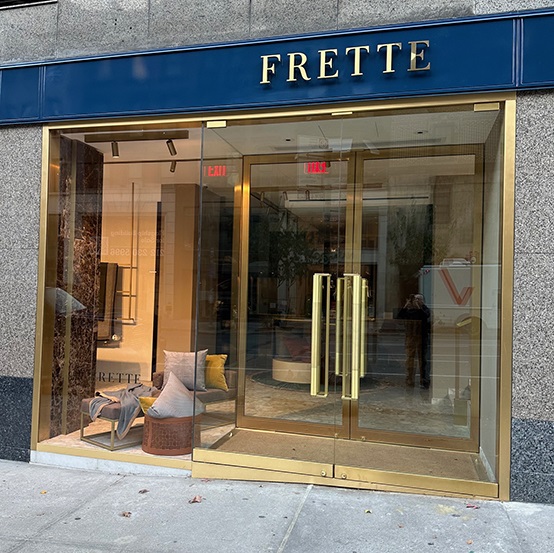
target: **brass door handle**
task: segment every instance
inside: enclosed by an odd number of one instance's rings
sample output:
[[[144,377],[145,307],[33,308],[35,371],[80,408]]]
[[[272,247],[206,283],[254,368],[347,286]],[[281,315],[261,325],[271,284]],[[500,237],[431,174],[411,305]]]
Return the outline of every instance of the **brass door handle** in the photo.
[[[342,346],[343,324],[343,300],[344,278],[337,278],[336,287],[336,308],[335,339],[335,376],[342,376],[342,364],[343,358],[342,353],[343,351]]]
[[[361,337],[360,350],[360,378],[365,377],[366,361],[366,357],[365,353],[366,349],[366,320],[367,306],[369,294],[369,291],[367,279],[362,279],[362,285],[361,308],[360,333]]]
[[[315,273],[313,277],[312,304],[312,321],[311,344],[311,369],[310,396],[324,397],[328,397],[329,377],[329,343],[330,321],[330,279],[331,275],[327,273]],[[321,335],[323,300],[323,291],[325,281],[325,346],[324,355],[325,364],[324,375],[324,389],[321,393]]]
[[[343,325],[346,326],[349,319],[351,322],[351,337],[350,344],[344,348],[342,364],[351,365],[350,395],[345,394],[343,384],[343,399],[348,399],[357,400],[359,396],[360,379],[365,375],[365,341],[366,321],[367,299],[368,291],[367,280],[362,278],[359,274],[345,274],[344,278],[347,283],[345,287],[350,286],[351,290],[351,295],[344,294],[345,304],[343,310],[345,314]],[[343,358],[350,352],[351,358],[350,362]],[[343,371],[343,376],[348,376],[347,371]],[[344,336],[349,335],[343,329]]]
[[[357,400],[359,396],[360,372],[361,350],[361,324],[362,302],[362,280],[359,274],[352,275],[353,287],[352,310],[352,368],[351,391],[351,398]]]

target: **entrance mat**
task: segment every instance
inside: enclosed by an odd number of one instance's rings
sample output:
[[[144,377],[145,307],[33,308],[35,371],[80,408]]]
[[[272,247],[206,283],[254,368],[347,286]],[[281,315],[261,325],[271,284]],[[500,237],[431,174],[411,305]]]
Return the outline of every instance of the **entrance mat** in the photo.
[[[314,436],[276,432],[252,431],[241,429],[234,432],[232,437],[218,446],[218,450],[255,456],[299,460],[319,463],[336,464],[390,472],[485,482],[489,481],[479,456],[474,453],[461,452],[369,442],[318,437]]]

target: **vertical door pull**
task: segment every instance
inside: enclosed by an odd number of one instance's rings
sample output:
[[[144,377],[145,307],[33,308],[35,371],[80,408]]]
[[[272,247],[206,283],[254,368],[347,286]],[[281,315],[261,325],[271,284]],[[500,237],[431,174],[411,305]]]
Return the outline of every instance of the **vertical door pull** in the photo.
[[[342,376],[342,365],[343,357],[342,352],[343,316],[344,279],[345,278],[337,278],[336,287],[336,315],[335,338],[335,376]]]
[[[320,397],[328,397],[329,375],[329,340],[330,318],[330,274],[326,273],[315,273],[313,277],[312,306],[311,358],[311,372],[310,395]],[[323,301],[325,301],[325,315],[324,321],[325,327],[324,356],[324,388],[322,393],[321,388],[321,354],[323,307]],[[325,300],[323,298],[325,289]]]
[[[365,375],[365,343],[367,300],[368,289],[367,280],[362,278],[359,274],[345,274],[344,278],[346,282],[345,286],[352,290],[350,294],[344,294],[345,299],[343,309],[344,314],[343,329],[350,323],[350,333],[343,330],[344,336],[350,336],[349,343],[344,347],[342,364],[352,367],[350,371],[351,376],[348,393],[347,385],[343,380],[343,399],[357,400],[359,396],[360,379]],[[343,377],[348,375],[348,371],[343,371]]]

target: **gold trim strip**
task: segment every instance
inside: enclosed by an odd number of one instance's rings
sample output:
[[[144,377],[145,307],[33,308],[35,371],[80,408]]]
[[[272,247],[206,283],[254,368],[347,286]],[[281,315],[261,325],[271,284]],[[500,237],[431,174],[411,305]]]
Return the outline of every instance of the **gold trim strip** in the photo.
[[[57,129],[61,130],[74,128],[85,129],[93,127],[110,127],[123,124],[130,127],[151,125],[184,124],[204,123],[224,120],[228,123],[235,120],[273,118],[296,116],[323,115],[345,110],[354,113],[379,111],[385,109],[399,109],[421,107],[439,107],[451,105],[468,105],[472,103],[500,102],[515,98],[515,93],[495,93],[447,96],[404,99],[400,101],[396,99],[376,101],[354,105],[350,103],[341,103],[329,104],[316,108],[303,106],[281,110],[247,110],[243,112],[231,111],[214,114],[209,112],[188,116],[146,117],[139,120],[121,118],[107,119],[100,119],[67,123],[55,123],[47,127],[51,129]]]
[[[461,480],[423,475],[403,473],[395,473],[371,469],[365,469],[340,465],[336,465],[334,473],[342,479],[349,480],[373,483],[390,483],[403,488],[421,488],[438,492],[447,491],[453,493],[467,495],[481,495],[487,497],[498,497],[498,483],[482,482],[471,480]]]
[[[109,451],[103,449],[99,451],[88,449],[81,449],[77,447],[62,446],[38,443],[35,451],[65,455],[90,458],[135,464],[165,467],[168,468],[175,468],[187,470],[191,470],[192,466],[192,459],[180,459],[156,456],[148,457],[144,455],[129,453],[123,453],[119,451]]]
[[[192,464],[192,478],[199,478],[238,480],[309,484],[346,488],[418,494],[423,495],[438,495],[452,497],[467,497],[491,500],[497,499],[496,495],[483,495],[469,491],[457,493],[441,489],[431,490],[413,484],[421,484],[413,477],[411,486],[407,487],[393,483],[384,483],[359,481],[283,472],[276,470],[255,469],[243,467],[217,465],[195,461]]]
[[[498,446],[498,478],[500,491],[499,496],[502,500],[510,500],[511,431],[512,371],[513,330],[514,245],[515,177],[516,129],[516,102],[515,98],[505,101],[505,134],[504,177],[502,223],[502,260],[501,303],[500,368],[499,413]]]
[[[46,274],[47,229],[48,209],[48,193],[49,159],[50,155],[49,140],[50,132],[48,128],[42,127],[42,157],[41,180],[40,217],[40,226],[38,260],[36,324],[35,345],[35,357],[33,383],[32,421],[31,432],[31,449],[35,451],[37,447],[40,421],[39,421],[41,393],[41,375],[43,340],[44,310]]]
[[[499,111],[500,109],[500,102],[490,102],[488,103],[478,103],[474,104],[474,111],[476,112],[489,111]]]
[[[306,461],[285,459],[278,458],[219,451],[200,448],[195,448],[193,452],[194,462],[203,462],[213,464],[259,469],[276,470],[288,473],[295,473],[299,474],[321,476],[323,472],[327,475],[333,475],[333,464]]]

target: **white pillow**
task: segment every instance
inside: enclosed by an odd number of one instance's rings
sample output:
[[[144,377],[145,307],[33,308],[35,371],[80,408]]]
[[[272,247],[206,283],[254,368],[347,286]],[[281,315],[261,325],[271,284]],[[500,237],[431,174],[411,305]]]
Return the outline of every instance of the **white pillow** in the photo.
[[[191,417],[195,414],[199,414],[205,411],[205,405],[198,399],[194,399],[194,392],[187,389],[173,373],[170,373],[167,383],[153,405],[148,409],[147,414],[154,418],[172,418]]]
[[[164,350],[165,359],[164,368],[164,378],[163,387],[165,387],[169,377],[169,373],[174,373],[181,382],[190,390],[206,391],[205,384],[205,371],[206,357],[208,349],[196,352],[176,352]],[[194,385],[195,377],[195,358],[196,360],[196,389]]]

